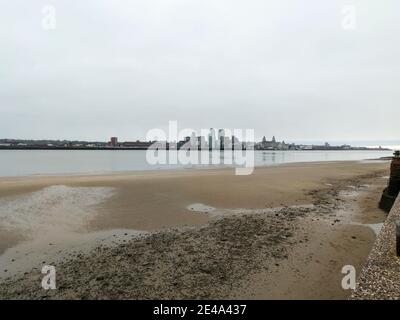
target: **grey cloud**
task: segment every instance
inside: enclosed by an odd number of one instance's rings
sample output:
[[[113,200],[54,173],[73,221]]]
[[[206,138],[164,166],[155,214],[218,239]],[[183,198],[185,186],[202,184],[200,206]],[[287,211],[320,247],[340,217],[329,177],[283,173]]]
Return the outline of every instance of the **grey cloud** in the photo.
[[[275,135],[286,140],[353,140],[398,139],[400,64],[399,24],[400,4],[397,0],[380,1],[256,0],[245,1],[231,0],[209,1],[199,0],[102,1],[52,0],[44,1],[1,0],[0,57],[0,136],[20,138],[57,138],[105,140],[111,135],[119,136],[121,140],[144,138],[148,129],[168,126],[168,120],[178,120],[180,127],[202,128],[207,127],[254,128],[258,137]],[[357,29],[344,31],[341,26],[341,7],[353,3],[357,10]],[[54,5],[57,11],[57,29],[50,31],[42,30],[41,23],[43,5]]]

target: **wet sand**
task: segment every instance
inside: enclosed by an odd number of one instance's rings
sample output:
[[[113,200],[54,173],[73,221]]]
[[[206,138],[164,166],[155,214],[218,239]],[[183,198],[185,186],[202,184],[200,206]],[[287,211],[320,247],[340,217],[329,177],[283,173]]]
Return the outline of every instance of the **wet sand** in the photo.
[[[106,175],[9,178],[0,178],[0,205],[29,195],[31,203],[43,203],[35,200],[38,193],[48,194],[48,188],[75,198],[74,190],[79,189],[83,195],[91,193],[97,202],[72,201],[68,196],[60,198],[65,210],[68,206],[87,214],[80,225],[65,223],[54,233],[52,227],[62,221],[57,209],[43,219],[41,238],[20,221],[11,225],[0,225],[1,251],[0,262],[2,278],[12,275],[12,279],[4,281],[0,289],[0,297],[9,298],[267,298],[335,298],[345,298],[351,293],[340,289],[341,269],[344,264],[351,264],[360,269],[372,246],[375,236],[373,229],[366,225],[384,222],[385,216],[377,207],[381,190],[387,182],[388,162],[332,162],[328,163],[301,163],[262,168],[257,168],[252,176],[235,176],[232,169],[164,172],[126,173]],[[43,262],[52,263],[57,267],[59,288],[54,291],[37,290],[41,278],[40,269]],[[50,243],[53,253],[46,252],[46,261],[36,262],[35,269],[12,273],[13,265],[21,264],[24,258],[19,251],[28,250],[34,258]],[[109,188],[110,193],[98,195],[98,188]],[[29,248],[29,241],[36,246]]]

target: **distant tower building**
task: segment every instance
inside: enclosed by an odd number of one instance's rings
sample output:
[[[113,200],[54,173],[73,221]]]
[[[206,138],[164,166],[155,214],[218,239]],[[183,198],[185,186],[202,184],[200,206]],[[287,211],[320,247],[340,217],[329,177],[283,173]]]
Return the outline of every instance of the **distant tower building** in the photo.
[[[197,137],[197,145],[199,150],[205,150],[206,148],[206,140],[204,136],[201,136]]]
[[[224,138],[225,132],[224,134],[224,129],[219,129],[218,134],[219,146],[220,150],[224,150]]]
[[[232,150],[240,150],[241,148],[240,143],[238,138],[233,135],[232,136]]]
[[[275,149],[279,148],[279,145],[276,141],[276,139],[274,135],[272,138],[272,148]]]
[[[227,136],[226,135],[223,139],[223,146],[225,151],[225,149],[228,150],[232,150],[232,141],[231,137]]]
[[[192,132],[190,139],[190,149],[193,150],[197,150],[198,148],[198,143],[197,138],[195,132]]]
[[[211,150],[215,148],[215,129],[211,128],[210,127],[210,132],[208,138],[208,144],[209,150]]]
[[[112,147],[116,147],[118,144],[118,138],[116,137],[111,137],[110,140],[110,144]]]
[[[263,149],[267,149],[268,147],[268,143],[265,136],[264,135],[261,143],[261,148]]]

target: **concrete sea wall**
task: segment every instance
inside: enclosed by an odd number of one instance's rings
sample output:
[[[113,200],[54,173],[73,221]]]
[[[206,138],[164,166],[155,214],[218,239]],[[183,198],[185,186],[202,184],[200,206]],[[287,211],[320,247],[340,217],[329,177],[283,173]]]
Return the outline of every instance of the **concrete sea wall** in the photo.
[[[400,258],[396,254],[396,231],[395,222],[400,220],[400,197],[398,197],[388,216],[378,236],[371,252],[358,280],[357,286],[350,299],[400,299]]]

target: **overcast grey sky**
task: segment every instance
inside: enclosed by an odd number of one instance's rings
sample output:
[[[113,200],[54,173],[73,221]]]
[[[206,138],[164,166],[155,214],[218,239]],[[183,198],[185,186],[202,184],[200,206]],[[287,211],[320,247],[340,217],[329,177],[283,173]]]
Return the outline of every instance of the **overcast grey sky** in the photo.
[[[257,136],[268,135],[287,140],[355,140],[400,139],[400,97],[400,0],[325,1],[317,0],[99,0],[0,0],[0,138],[53,138],[105,140],[114,135],[123,140],[143,139],[150,128],[167,128],[169,120],[177,120],[180,128],[189,127],[195,129],[212,127],[239,128],[254,128]],[[354,5],[356,9],[356,29],[343,28],[343,5]],[[56,29],[43,29],[43,7],[51,4],[56,10]]]

